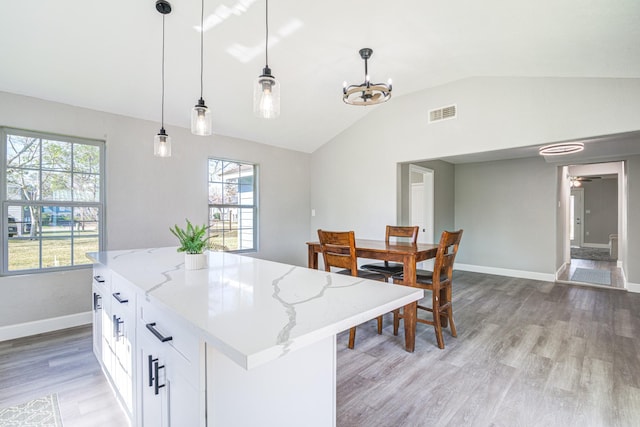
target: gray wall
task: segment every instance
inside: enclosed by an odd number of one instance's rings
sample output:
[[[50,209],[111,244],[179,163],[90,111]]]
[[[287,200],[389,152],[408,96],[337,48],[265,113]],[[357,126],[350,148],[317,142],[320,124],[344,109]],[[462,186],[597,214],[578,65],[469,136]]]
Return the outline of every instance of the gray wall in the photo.
[[[153,137],[159,129],[159,123],[151,122],[0,92],[0,125],[32,130],[106,140],[106,236],[107,249],[177,246],[177,242],[167,228],[188,218],[196,223],[207,223],[207,159],[212,156],[259,163],[259,251],[251,256],[306,266],[306,249],[304,244],[309,232],[309,171],[310,155],[219,135],[200,137],[191,135],[188,129],[165,126],[172,139],[172,157],[166,159],[153,157]],[[90,311],[91,275],[89,269],[73,271],[0,278],[0,327]]]
[[[463,239],[456,262],[466,264],[545,273],[554,271],[555,260],[556,212],[556,167],[548,164],[541,158],[520,159],[455,165],[455,227],[464,229]]]
[[[454,229],[455,199],[454,201],[455,185],[455,168],[453,164],[440,160],[434,160],[430,161],[418,162],[412,163],[418,166],[433,170],[434,172],[434,240],[438,242],[442,231]],[[400,224],[409,225],[409,201],[410,197],[408,181],[409,179],[409,168],[410,164],[402,164],[400,168],[400,201],[399,218]]]
[[[609,235],[618,233],[618,192],[616,179],[595,179],[590,182],[583,182],[584,194],[584,244],[609,244]]]

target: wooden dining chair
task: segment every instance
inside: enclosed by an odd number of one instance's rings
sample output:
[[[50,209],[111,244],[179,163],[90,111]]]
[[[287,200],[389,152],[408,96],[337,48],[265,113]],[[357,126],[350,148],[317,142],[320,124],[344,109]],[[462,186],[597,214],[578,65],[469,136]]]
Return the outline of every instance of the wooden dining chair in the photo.
[[[332,267],[344,269],[335,273],[349,275],[372,280],[387,281],[386,275],[370,271],[358,269],[355,241],[355,235],[353,231],[340,232],[319,230],[318,234],[325,267],[325,271],[330,272]],[[348,348],[354,349],[356,327],[350,328]],[[382,315],[377,318],[378,324],[378,334],[382,334]]]
[[[385,241],[387,244],[392,243],[395,241],[406,241],[416,245],[419,230],[419,226],[394,226],[386,225]],[[376,272],[385,275],[387,279],[396,274],[403,272],[403,264],[385,261],[380,263],[375,263],[362,265],[361,268],[367,270]]]
[[[441,236],[434,264],[433,272],[425,270],[416,270],[416,283],[410,285],[423,289],[432,291],[432,306],[428,307],[418,304],[416,310],[420,309],[432,312],[433,320],[419,318],[416,311],[416,322],[434,325],[438,347],[444,350],[444,342],[441,329],[449,324],[452,336],[456,338],[457,334],[453,318],[452,305],[452,278],[454,262],[462,236],[463,230],[459,230],[454,232],[444,231]],[[404,316],[399,310],[394,310],[394,335],[398,334],[399,322]],[[402,272],[392,276],[394,284],[401,284],[404,278]]]

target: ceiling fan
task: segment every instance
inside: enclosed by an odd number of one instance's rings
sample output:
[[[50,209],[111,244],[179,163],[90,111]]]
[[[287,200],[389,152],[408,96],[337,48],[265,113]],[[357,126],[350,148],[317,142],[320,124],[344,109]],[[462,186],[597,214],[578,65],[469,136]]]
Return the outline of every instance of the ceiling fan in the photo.
[[[581,186],[583,182],[591,182],[595,180],[603,178],[599,176],[573,176],[571,177],[570,178],[570,183],[571,187],[579,187]]]

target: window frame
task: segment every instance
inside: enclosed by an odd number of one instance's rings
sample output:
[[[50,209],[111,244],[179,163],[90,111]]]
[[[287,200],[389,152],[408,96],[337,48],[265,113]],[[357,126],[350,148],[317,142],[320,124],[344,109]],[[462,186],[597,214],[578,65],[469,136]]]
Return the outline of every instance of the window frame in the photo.
[[[98,212],[98,250],[103,251],[106,245],[105,240],[106,221],[105,202],[106,198],[105,165],[106,141],[97,139],[77,137],[46,132],[21,129],[4,126],[0,126],[0,162],[2,166],[0,170],[0,196],[1,208],[0,217],[4,228],[0,234],[0,244],[2,248],[2,259],[0,263],[0,276],[14,276],[28,274],[35,274],[84,269],[92,268],[92,263],[60,266],[34,268],[15,270],[9,270],[9,239],[8,230],[9,206],[33,206],[44,207],[55,206],[76,208],[80,207],[97,208]],[[7,144],[9,134],[24,137],[95,146],[99,148],[99,200],[94,202],[63,200],[8,200],[7,189]],[[43,252],[39,251],[38,265],[42,266],[43,258]],[[70,238],[71,252],[73,254],[74,237]],[[45,239],[41,235],[38,239],[40,247]],[[44,170],[40,162],[38,169],[40,174]],[[70,175],[80,174],[72,169]]]
[[[253,248],[247,249],[225,250],[221,249],[220,252],[239,253],[251,253],[258,252],[259,244],[259,174],[260,168],[258,163],[212,156],[207,158],[207,224],[211,225],[210,213],[212,208],[225,209],[225,208],[248,209],[253,209],[253,215],[252,227],[253,231]],[[211,160],[231,163],[235,163],[242,166],[251,166],[253,169],[253,204],[249,205],[242,204],[210,203],[209,198],[209,184],[211,184],[210,178],[211,174],[210,167]],[[209,228],[208,236],[212,235]],[[238,227],[238,231],[242,230]]]

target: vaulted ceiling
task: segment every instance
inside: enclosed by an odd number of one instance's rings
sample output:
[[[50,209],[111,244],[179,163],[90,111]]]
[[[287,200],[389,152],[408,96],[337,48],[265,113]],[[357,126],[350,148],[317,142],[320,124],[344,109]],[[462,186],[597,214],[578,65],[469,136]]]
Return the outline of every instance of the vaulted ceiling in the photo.
[[[346,106],[341,99],[342,82],[359,83],[364,79],[364,65],[357,50],[369,46],[374,52],[368,66],[372,81],[394,80],[394,97],[474,76],[529,76],[640,78],[640,0],[541,0],[528,2],[508,0],[461,0],[453,1],[407,0],[386,1],[378,0],[271,0],[269,5],[270,27],[269,65],[282,86],[282,116],[274,120],[255,119],[252,110],[253,83],[264,67],[265,0],[205,0],[204,67],[204,98],[214,114],[214,134],[227,135],[310,153],[377,107]],[[162,16],[155,10],[155,0],[63,0],[4,1],[0,18],[0,90],[153,121],[160,121],[161,89],[161,40]],[[200,96],[200,0],[172,0],[173,12],[166,16],[165,124],[189,127],[189,112]]]

